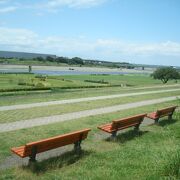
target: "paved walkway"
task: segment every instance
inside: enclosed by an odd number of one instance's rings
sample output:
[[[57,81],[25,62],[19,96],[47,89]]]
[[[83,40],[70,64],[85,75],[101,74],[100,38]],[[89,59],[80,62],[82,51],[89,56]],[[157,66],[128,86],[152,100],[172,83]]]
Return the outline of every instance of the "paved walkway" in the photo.
[[[95,109],[82,111],[64,114],[60,115],[56,115],[47,117],[43,117],[39,118],[31,119],[9,123],[4,123],[0,124],[0,132],[5,132],[22,129],[26,128],[30,128],[54,123],[65,121],[82,118],[85,117],[92,116],[109,113],[115,112],[132,108],[142,107],[143,106],[155,104],[170,101],[175,100],[178,98],[180,98],[180,96],[173,96],[171,97],[167,97],[158,99],[148,100],[138,102],[130,103],[119,105],[112,106]]]
[[[175,88],[177,89],[160,90],[154,91],[150,91],[135,93],[118,94],[112,95],[100,96],[94,97],[82,98],[74,99],[64,100],[54,101],[44,102],[28,104],[15,105],[7,106],[2,106],[0,107],[0,111],[14,110],[21,109],[25,109],[37,107],[41,107],[53,105],[58,105],[74,103],[89,101],[100,100],[106,99],[110,99],[122,97],[134,96],[143,95],[151,94],[162,93],[171,92],[180,91],[180,88]]]

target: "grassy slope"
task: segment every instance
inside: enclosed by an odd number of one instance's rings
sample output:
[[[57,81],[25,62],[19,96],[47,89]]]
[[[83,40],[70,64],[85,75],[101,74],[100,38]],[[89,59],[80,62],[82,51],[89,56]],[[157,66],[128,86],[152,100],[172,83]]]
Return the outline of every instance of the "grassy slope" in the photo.
[[[60,105],[55,105],[44,107],[37,107],[28,109],[16,110],[4,111],[0,111],[0,123],[15,122],[13,121],[25,120],[40,117],[44,117],[54,115],[59,115],[61,114],[73,112],[99,108],[104,107],[123,104],[127,103],[131,103],[145,100],[156,99],[163,97],[175,96],[180,95],[180,91],[176,91],[174,92],[164,93],[160,93],[145,95],[132,96],[128,97],[116,98],[104,100],[89,101],[85,102],[76,103]]]
[[[63,156],[49,159],[37,164],[37,168],[35,172],[28,169],[17,168],[3,171],[0,171],[0,179],[79,179],[155,179],[159,179],[166,176],[173,177],[178,179],[178,168],[180,160],[176,158],[174,161],[173,157],[175,156],[179,157],[178,151],[180,147],[180,143],[179,139],[180,135],[180,112],[175,113],[172,123],[166,120],[161,121],[159,126],[153,126],[141,127],[141,132],[139,136],[135,134],[129,129],[124,132],[119,134],[117,142],[108,142],[104,136],[104,132],[99,131],[96,127],[101,124],[109,122],[114,119],[144,112],[149,112],[158,108],[168,106],[178,102],[173,102],[171,102],[138,108],[105,115],[101,115],[93,117],[83,118],[75,121],[59,123],[50,125],[27,129],[6,133],[1,133],[0,140],[2,144],[0,147],[0,158],[1,160],[10,155],[9,148],[15,146],[19,146],[27,142],[40,139],[75,130],[89,127],[93,129],[87,140],[82,145],[85,152],[81,158],[79,158],[71,152],[66,154]]]
[[[92,88],[79,89],[59,90],[51,92],[30,92],[32,93],[26,92],[17,93],[10,95],[0,95],[0,106],[10,105],[17,104],[22,104],[39,102],[43,102],[56,100],[67,99],[77,98],[88,97],[98,96],[116,94],[121,94],[126,93],[139,92],[146,91],[161,90],[165,88],[161,87],[153,87],[152,85],[152,88],[144,89],[138,89],[134,90],[134,88],[124,88],[118,87],[98,88]],[[167,87],[164,89],[171,89],[178,88],[179,86],[177,87]]]
[[[171,124],[167,121],[162,121],[161,126],[157,126],[141,127],[142,131],[148,133],[142,133],[142,136],[135,136],[132,131],[127,130],[125,134],[120,135],[117,142],[109,142],[104,139],[104,134],[95,128],[99,125],[120,117],[124,117],[138,113],[149,112],[158,108],[167,106],[178,103],[177,102],[171,102],[128,110],[110,114],[84,118],[74,121],[60,123],[44,126],[5,133],[1,133],[0,140],[1,144],[0,149],[0,161],[1,161],[10,155],[9,147],[19,146],[28,142],[80,129],[89,127],[93,130],[88,138],[83,144],[83,149],[85,150],[85,154],[80,159],[72,153],[68,153],[58,158],[50,159],[38,164],[36,172],[27,169],[17,168],[4,171],[0,171],[0,179],[102,179],[103,176],[107,179],[160,179],[160,176],[170,175],[175,176],[170,170],[177,161],[171,160],[176,153],[179,149],[180,125],[179,121],[175,121]],[[71,98],[84,97],[84,95],[89,96],[94,96],[112,94],[127,93],[128,91],[120,88],[101,88],[103,89],[67,90],[62,90],[56,93],[31,94],[27,95],[9,96],[0,96],[0,105],[16,104]],[[155,84],[160,84],[160,82],[151,79],[138,76],[134,78],[123,76],[94,76],[95,81],[107,77],[106,81],[110,78],[111,83],[125,83],[137,86],[145,86]],[[80,83],[85,79],[89,79],[91,76],[77,76],[66,76],[67,80]],[[26,112],[14,111],[14,114],[9,113],[10,121],[15,117],[22,118],[27,112],[27,117],[30,117],[29,111]],[[97,106],[102,103],[108,105],[119,103],[121,103],[120,99],[118,99],[113,102],[109,101],[96,102]],[[56,109],[57,107],[50,108],[49,113],[62,112],[66,112],[67,105],[64,109]],[[32,113],[41,115],[47,109],[37,109],[36,113]],[[180,116],[177,112],[174,117],[175,120],[179,120]],[[95,104],[91,103],[87,107],[94,107]],[[12,88],[12,84],[5,83],[10,88]],[[0,89],[2,86],[2,79],[0,79]],[[82,108],[82,105],[75,107],[78,109]],[[123,102],[128,102],[128,98],[126,98]],[[4,118],[8,117],[7,113],[5,113]],[[135,91],[133,90],[129,90],[130,93]],[[159,97],[159,94],[152,97]],[[56,87],[56,79],[54,83]],[[172,163],[172,167],[168,166]],[[132,100],[137,100],[136,98]]]

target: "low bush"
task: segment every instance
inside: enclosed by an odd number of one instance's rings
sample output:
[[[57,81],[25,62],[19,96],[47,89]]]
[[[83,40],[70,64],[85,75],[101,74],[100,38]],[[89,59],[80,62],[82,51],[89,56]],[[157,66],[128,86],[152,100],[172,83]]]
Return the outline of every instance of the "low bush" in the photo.
[[[18,89],[14,88],[8,89],[0,89],[0,92],[10,92],[23,91],[33,91],[46,90],[51,90],[51,88],[49,87],[35,87],[31,88],[22,88]]]
[[[105,84],[109,84],[109,82],[102,80],[84,80],[84,82],[96,83]]]
[[[89,75],[96,76],[109,76],[111,74],[91,74]]]
[[[35,84],[35,87],[40,88],[46,87],[46,84],[42,82],[39,82]]]
[[[31,72],[32,73],[28,72],[0,72],[0,74],[17,74],[15,75],[20,74],[35,74]]]
[[[18,85],[29,86],[36,86],[34,85],[36,84],[27,82],[23,79],[19,79],[18,81]]]
[[[46,81],[47,77],[45,74],[45,76],[43,75],[36,75],[35,78],[37,78],[42,81]]]

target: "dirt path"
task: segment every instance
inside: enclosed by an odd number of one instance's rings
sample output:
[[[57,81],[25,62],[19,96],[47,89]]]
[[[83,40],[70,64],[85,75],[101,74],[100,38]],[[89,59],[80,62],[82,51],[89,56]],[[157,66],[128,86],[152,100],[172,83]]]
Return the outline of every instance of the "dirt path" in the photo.
[[[11,123],[4,123],[0,124],[0,132],[5,132],[22,129],[26,128],[30,128],[54,123],[65,121],[82,118],[85,117],[92,116],[109,113],[116,112],[122,110],[130,109],[131,108],[135,108],[143,106],[155,104],[170,101],[175,100],[178,98],[180,98],[180,96],[171,96],[173,97],[168,97],[164,98],[149,100],[125,104],[112,106],[95,109],[88,110],[76,112],[63,114],[61,115],[57,115],[46,117],[37,118],[26,120],[13,122]]]
[[[53,105],[58,105],[74,103],[89,101],[100,100],[106,99],[110,99],[122,97],[135,96],[142,95],[153,94],[160,93],[171,92],[180,91],[180,88],[176,88],[174,89],[162,90],[152,91],[148,91],[136,93],[117,94],[113,95],[100,96],[94,97],[81,98],[75,99],[62,100],[56,101],[42,102],[38,103],[26,104],[16,105],[6,106],[2,106],[0,107],[0,111],[14,110],[21,109],[25,109],[37,107],[43,107]]]

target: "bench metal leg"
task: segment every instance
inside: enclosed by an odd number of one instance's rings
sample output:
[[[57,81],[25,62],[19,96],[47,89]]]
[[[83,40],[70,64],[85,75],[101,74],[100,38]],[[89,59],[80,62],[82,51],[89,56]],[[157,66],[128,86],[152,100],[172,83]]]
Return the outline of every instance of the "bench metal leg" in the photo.
[[[155,120],[155,124],[158,124],[159,118],[158,118],[156,119]]]
[[[139,124],[135,126],[134,130],[137,132],[139,131],[139,128],[140,124]]]
[[[169,116],[168,114],[168,120],[172,120],[172,115],[174,114],[170,114]]]
[[[79,154],[81,151],[81,141],[78,141],[74,143],[74,151]]]
[[[113,131],[115,132],[112,132],[111,137],[113,139],[115,139],[117,136],[117,131]]]
[[[37,147],[35,146],[33,146],[31,152],[30,158],[29,159],[29,163],[33,163],[36,162]]]

